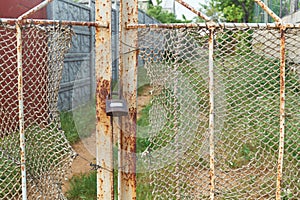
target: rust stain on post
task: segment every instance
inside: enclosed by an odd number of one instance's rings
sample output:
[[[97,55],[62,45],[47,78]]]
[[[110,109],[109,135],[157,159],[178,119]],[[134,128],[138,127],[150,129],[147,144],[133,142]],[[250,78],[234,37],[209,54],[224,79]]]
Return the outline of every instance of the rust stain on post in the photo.
[[[185,7],[197,15],[201,18],[205,20],[206,21],[210,21],[211,19],[207,16],[199,11],[195,9],[187,3],[181,0],[176,0],[177,2]]]
[[[279,23],[280,21],[281,23],[281,18],[274,13],[271,9],[260,0],[254,0],[260,7],[272,17],[275,21]]]
[[[16,27],[17,33],[16,37],[17,41],[17,59],[18,79],[18,89],[19,117],[19,130],[20,146],[20,150],[21,170],[21,180],[22,194],[22,198],[23,200],[27,200],[27,195],[26,164],[26,155],[25,140],[24,119],[24,114],[23,93],[23,78],[22,73],[23,75],[22,48],[22,29],[21,24],[17,23],[16,22]]]
[[[277,181],[276,196],[276,200],[280,200],[281,198],[281,194],[282,174],[283,168],[284,148],[285,128],[285,41],[286,43],[285,35],[285,31],[286,27],[282,26],[280,30],[281,35],[280,48],[280,56],[281,54],[280,62],[280,131],[279,150],[277,172]]]
[[[214,47],[213,49],[214,41],[214,32],[215,28],[213,24],[212,23],[209,27],[210,34],[209,37],[209,98],[210,102],[209,121],[209,135],[210,155],[210,170],[209,174],[210,178],[210,199],[212,200],[214,199],[215,187],[215,168],[214,163],[215,165],[215,161],[214,144],[215,146],[214,137],[214,131],[215,123],[214,125],[215,120],[214,117],[215,113],[214,94],[215,85],[214,80],[214,66],[213,55]]]
[[[96,31],[95,57],[96,75],[96,115],[97,119],[96,132],[96,153],[97,165],[100,167],[97,171],[97,200],[114,200],[113,175],[113,137],[110,117],[106,115],[106,106],[105,104],[106,98],[110,92],[112,71],[111,48],[111,26],[104,28],[97,26]],[[96,20],[95,24],[102,23],[111,24],[111,0],[96,0],[95,5],[95,12]]]
[[[137,0],[121,0],[120,3],[120,75],[120,91],[128,103],[129,113],[127,117],[123,117],[122,120],[120,134],[119,157],[119,175],[118,196],[120,200],[132,200],[136,199],[136,128],[137,106],[137,66],[138,62],[137,39],[137,29],[127,29],[127,24],[138,24],[138,4]]]

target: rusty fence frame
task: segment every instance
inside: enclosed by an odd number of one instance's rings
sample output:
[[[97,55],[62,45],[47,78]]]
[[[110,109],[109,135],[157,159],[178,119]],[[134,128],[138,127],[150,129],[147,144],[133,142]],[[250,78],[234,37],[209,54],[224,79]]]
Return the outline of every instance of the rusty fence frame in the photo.
[[[111,117],[106,115],[105,108],[105,103],[108,96],[111,92],[112,70],[111,45],[111,37],[112,29],[111,25],[112,13],[111,14],[112,4],[110,0],[96,0],[95,5],[95,22],[79,21],[54,20],[40,19],[29,19],[30,15],[47,6],[52,0],[46,0],[23,14],[17,18],[0,18],[2,24],[16,25],[17,51],[18,85],[19,117],[20,152],[22,185],[22,199],[27,200],[26,169],[26,137],[24,127],[24,120],[22,62],[22,26],[27,24],[42,25],[61,25],[78,26],[95,27],[95,62],[96,84],[96,116],[97,120],[96,127],[96,143],[97,189],[97,200],[110,200],[114,199],[114,184],[113,175],[114,171],[113,144],[113,134]],[[129,116],[123,119],[123,128],[119,133],[120,142],[119,147],[119,179],[118,193],[119,199],[136,199],[136,178],[135,173],[136,165],[135,156],[136,134],[136,88],[135,84],[137,81],[137,53],[136,49],[137,43],[137,30],[127,30],[126,26],[129,22],[133,22],[137,23],[138,13],[137,0],[121,0],[120,13],[120,51],[125,52],[120,54],[120,84],[124,88],[120,90],[122,96],[126,98],[129,106]],[[126,49],[129,46],[134,47],[134,51]],[[127,72],[133,69],[133,73]]]
[[[138,8],[137,0],[120,0],[120,64],[119,68],[120,72],[120,93],[127,101],[129,109],[129,116],[121,119],[120,141],[119,148],[119,178],[118,195],[119,199],[136,199],[136,177],[135,173],[136,165],[135,155],[136,147],[136,134],[137,90],[136,86],[137,80],[137,59],[138,55],[137,44],[138,41],[137,34],[138,29],[149,28],[167,28],[171,29],[182,28],[207,27],[210,31],[209,48],[209,79],[210,105],[210,116],[209,120],[210,142],[210,199],[214,199],[215,188],[214,147],[214,62],[213,58],[214,44],[214,30],[218,27],[264,27],[272,29],[280,29],[281,39],[280,48],[280,135],[277,170],[277,176],[276,199],[280,199],[282,176],[284,144],[285,128],[285,32],[286,28],[300,28],[300,24],[284,24],[281,19],[260,0],[253,0],[259,5],[275,20],[275,23],[262,24],[256,23],[219,23],[211,22],[207,16],[196,10],[181,0],[175,0],[191,10],[204,19],[207,23],[189,24],[137,24]],[[33,24],[48,25],[53,24],[96,27],[96,84],[96,97],[97,123],[96,127],[97,159],[97,200],[101,199],[105,200],[114,199],[113,176],[113,131],[110,117],[106,115],[105,108],[105,101],[111,90],[112,70],[111,55],[110,51],[111,45],[111,9],[112,5],[110,0],[96,0],[96,22],[72,21],[65,21],[38,19],[27,19],[31,14],[48,5],[52,0],[46,0],[22,15],[16,19],[11,19],[5,18],[1,19],[1,23],[8,24],[15,24],[17,31],[16,37],[17,41],[18,94],[19,106],[19,122],[21,173],[22,179],[22,196],[23,200],[27,200],[26,179],[26,162],[25,158],[26,148],[24,126],[23,90],[22,73],[22,25],[27,24]]]
[[[209,173],[210,181],[210,199],[213,200],[215,195],[215,170],[214,161],[215,157],[214,152],[214,123],[215,125],[214,112],[215,108],[214,103],[214,60],[213,56],[214,46],[214,32],[216,28],[257,28],[278,29],[280,32],[280,98],[280,121],[279,144],[277,168],[276,193],[276,200],[281,200],[281,192],[284,148],[285,126],[285,97],[286,93],[285,82],[285,68],[286,64],[285,57],[285,44],[286,46],[285,30],[288,28],[300,29],[300,24],[283,23],[282,19],[275,14],[269,7],[260,0],[254,0],[264,11],[274,19],[275,23],[218,23],[214,22],[207,16],[194,8],[182,0],[175,0],[179,3],[197,15],[205,21],[205,23],[194,23],[184,24],[180,23],[174,24],[135,24],[131,23],[127,25],[127,30],[149,29],[147,28],[156,29],[169,29],[192,28],[207,28],[209,31],[209,64],[208,62],[209,70],[209,101],[210,105],[209,116],[209,135],[210,157],[210,169]]]
[[[209,114],[209,134],[210,156],[210,199],[213,200],[215,192],[215,172],[214,161],[215,157],[214,152],[214,110],[215,110],[214,103],[214,64],[214,53],[213,55],[214,47],[214,33],[215,29],[219,27],[238,28],[253,28],[258,27],[262,28],[277,29],[280,31],[280,89],[280,134],[279,147],[278,156],[276,190],[276,200],[280,200],[281,194],[282,173],[283,165],[284,144],[285,128],[285,63],[285,42],[285,32],[286,28],[293,28],[300,29],[300,25],[288,24],[283,24],[273,23],[265,24],[253,23],[249,24],[239,23],[217,23],[207,22],[209,23],[189,24],[173,24],[169,25],[163,24],[150,24],[146,25],[144,24],[134,25],[130,24],[126,27],[129,29],[144,29],[148,28],[157,29],[169,29],[192,28],[208,28],[209,32],[209,78],[210,109]]]
[[[18,101],[19,123],[20,155],[20,169],[22,196],[22,200],[27,200],[26,155],[26,137],[24,127],[24,116],[23,93],[23,84],[22,47],[22,26],[27,24],[42,25],[63,25],[78,26],[95,27],[96,29],[95,58],[96,62],[95,66],[97,86],[96,85],[97,121],[96,128],[97,132],[96,136],[97,150],[97,164],[98,168],[97,173],[97,199],[108,200],[113,198],[114,189],[113,186],[113,167],[112,134],[112,128],[110,118],[106,115],[105,108],[105,100],[110,91],[111,77],[112,70],[111,53],[111,0],[96,0],[95,6],[96,6],[95,12],[96,18],[95,22],[79,21],[54,20],[40,19],[29,19],[30,15],[45,7],[54,0],[46,0],[29,10],[17,18],[0,18],[0,23],[11,25],[15,25],[16,29],[17,51],[18,90]]]

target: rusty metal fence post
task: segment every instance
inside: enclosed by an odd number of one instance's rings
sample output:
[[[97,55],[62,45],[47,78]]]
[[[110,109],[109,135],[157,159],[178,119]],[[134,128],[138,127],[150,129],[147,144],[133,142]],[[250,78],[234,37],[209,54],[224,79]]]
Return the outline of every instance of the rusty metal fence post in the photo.
[[[24,107],[23,86],[23,72],[22,51],[22,27],[21,20],[28,17],[30,14],[34,13],[44,7],[53,0],[48,0],[46,1],[45,1],[21,15],[18,19],[16,23],[16,27],[17,53],[17,58],[18,80],[18,96],[19,118],[19,125],[20,147],[20,152],[21,176],[22,198],[23,200],[27,200],[27,186],[26,165],[26,145],[25,141],[26,139],[25,135],[24,120]]]
[[[25,140],[24,119],[24,114],[23,93],[23,76],[22,55],[22,32],[21,23],[20,25],[18,21],[16,24],[17,36],[16,34],[17,42],[17,59],[18,79],[18,95],[19,115],[19,126],[20,146],[21,174],[22,200],[27,200],[27,194],[26,173],[26,167],[25,146]]]
[[[170,64],[174,62],[175,43],[179,38],[170,36],[172,29],[185,28],[182,40],[187,48],[181,51],[182,66],[179,70],[188,77],[191,73],[191,83],[197,82],[200,92],[199,98],[202,102],[204,113],[201,126],[209,130],[208,135],[202,136],[202,130],[198,139],[199,144],[209,144],[209,154],[202,156],[197,169],[193,169],[197,161],[189,166],[185,162],[179,167],[178,162],[169,169],[158,170],[152,173],[153,198],[176,199],[181,198],[185,191],[191,191],[186,197],[196,199],[237,198],[248,198],[252,199],[265,198],[278,200],[284,198],[294,199],[299,196],[299,185],[296,178],[299,156],[299,141],[295,139],[299,129],[298,110],[298,94],[299,74],[297,57],[299,53],[297,43],[299,43],[299,25],[285,23],[260,0],[255,0],[275,21],[275,23],[259,24],[250,23],[244,24],[225,23],[173,24],[143,24],[137,25],[132,23],[126,26],[130,29],[139,29],[139,37],[144,42],[139,43],[140,55],[148,65],[149,75],[154,85],[163,88],[164,77],[158,74],[167,66],[178,69]],[[160,129],[154,131],[152,139],[153,148],[161,148],[177,139],[176,137],[168,141],[169,132],[176,132],[176,116],[169,119],[175,122],[171,128],[164,132]],[[157,122],[164,119],[163,110],[152,114],[152,121]],[[176,104],[173,99],[164,98],[158,100],[161,105]],[[208,53],[203,58],[199,55],[194,57],[190,60],[193,48],[198,49],[193,52]],[[209,76],[209,87],[198,84]],[[175,179],[179,176],[188,176],[184,183]],[[163,37],[163,51],[157,43],[161,42]],[[199,177],[190,180],[196,171]],[[199,69],[200,65],[205,65],[205,70]],[[160,90],[153,98],[160,97]],[[196,43],[200,46],[192,45],[189,49],[189,40],[191,45]],[[201,190],[204,186],[203,181],[208,188]],[[185,98],[192,98],[187,95],[181,95]],[[148,59],[153,56],[160,59]],[[204,60],[204,64],[199,64],[200,60]],[[175,83],[174,90],[176,94],[177,87]],[[193,151],[188,152],[192,158]],[[193,58],[198,59],[195,65]],[[135,50],[127,48],[128,52]],[[168,58],[173,61],[168,63]],[[207,52],[207,41],[209,52]]]
[[[280,200],[281,198],[281,191],[282,179],[283,167],[284,153],[285,131],[285,69],[286,71],[285,66],[286,65],[285,60],[285,56],[286,52],[285,45],[286,42],[285,35],[286,26],[283,24],[282,19],[275,14],[271,9],[260,0],[255,0],[256,3],[266,12],[278,23],[279,23],[280,29],[280,124],[279,141],[278,158],[277,171],[276,192],[276,200]]]
[[[213,24],[209,26],[209,32],[210,30],[209,37],[209,103],[210,107],[209,114],[209,131],[210,161],[210,174],[209,172],[210,178],[210,199],[212,200],[214,199],[215,185],[215,168],[214,164],[215,160],[214,145],[214,137],[215,137],[214,133],[215,121],[214,117],[215,113],[214,94],[215,87],[214,78],[214,60],[213,56],[214,50],[214,32],[215,28]]]
[[[280,32],[280,39],[281,37],[280,44],[280,133],[279,140],[278,161],[277,169],[276,196],[276,200],[280,200],[281,198],[281,193],[282,175],[283,167],[284,153],[284,149],[285,129],[285,63],[285,33],[285,29],[286,29],[284,25],[281,25]]]
[[[96,16],[96,22],[106,22],[109,27],[105,29],[100,27],[96,27],[96,35],[95,54],[96,62],[95,60],[96,74],[96,113],[97,117],[96,136],[96,149],[97,165],[99,169],[97,171],[97,200],[111,200],[114,198],[113,181],[113,139],[112,132],[111,121],[110,117],[106,115],[105,107],[106,108],[105,102],[107,97],[110,93],[112,72],[111,49],[111,0],[96,0],[95,8]]]
[[[137,109],[137,66],[138,62],[137,57],[138,53],[137,49],[137,29],[127,29],[127,24],[134,23],[132,24],[137,24],[138,20],[138,4],[137,0],[121,0],[120,3],[120,75],[120,92],[127,101],[129,110],[129,115],[122,118],[120,134],[120,143],[119,172],[119,200],[125,200],[136,199],[136,131]]]

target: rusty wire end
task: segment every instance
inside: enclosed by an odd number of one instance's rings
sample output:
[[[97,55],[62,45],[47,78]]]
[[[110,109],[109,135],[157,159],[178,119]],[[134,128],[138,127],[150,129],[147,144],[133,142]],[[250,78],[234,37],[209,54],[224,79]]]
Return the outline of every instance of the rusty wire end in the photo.
[[[90,166],[92,167],[91,170],[97,171],[98,169],[102,169],[112,173],[115,171],[113,170],[111,170],[107,168],[101,166],[93,163],[91,161]]]

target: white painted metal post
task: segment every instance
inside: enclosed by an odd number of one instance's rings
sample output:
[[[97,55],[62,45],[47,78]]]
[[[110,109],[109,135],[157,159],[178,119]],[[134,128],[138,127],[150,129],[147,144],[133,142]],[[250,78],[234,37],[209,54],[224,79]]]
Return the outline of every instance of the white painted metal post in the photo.
[[[209,31],[210,31],[209,40],[209,98],[210,102],[209,121],[209,134],[210,154],[210,173],[209,171],[210,179],[210,200],[214,200],[215,186],[215,165],[214,167],[215,161],[215,154],[214,150],[215,146],[214,137],[215,137],[214,133],[215,129],[215,112],[214,95],[215,91],[214,72],[214,62],[213,58],[214,48],[214,34],[215,28],[214,26],[210,26]]]
[[[285,59],[285,54],[286,48],[285,50],[286,42],[286,38],[285,33],[286,27],[282,24],[280,31],[281,35],[280,48],[280,56],[281,54],[280,61],[280,128],[279,147],[278,156],[277,175],[277,179],[276,196],[276,200],[280,200],[281,198],[281,190],[283,171],[284,151],[285,131],[285,98],[286,94],[285,87],[285,82],[286,78],[285,71],[286,66]]]
[[[95,7],[96,22],[103,22],[108,24],[108,28],[96,27],[96,35],[95,54],[96,62],[95,60],[96,72],[96,111],[97,115],[96,136],[96,154],[97,164],[99,168],[97,171],[97,200],[111,200],[114,198],[113,181],[113,137],[112,132],[111,121],[110,117],[106,115],[106,106],[105,102],[107,97],[110,93],[112,73],[111,44],[111,0],[96,0]]]
[[[24,115],[23,94],[23,77],[22,72],[23,74],[22,53],[22,30],[21,26],[17,21],[16,26],[17,36],[16,34],[17,42],[17,60],[18,80],[18,95],[19,115],[19,129],[20,145],[20,149],[21,169],[21,176],[22,198],[23,200],[27,200],[27,195],[26,164],[25,144],[25,140],[24,119]]]
[[[137,0],[120,0],[120,71],[120,85],[121,91],[128,104],[129,112],[128,116],[121,119],[120,142],[119,173],[119,200],[131,200],[136,199],[136,134],[137,101],[137,66],[138,62],[137,39],[137,29],[127,29],[128,24],[138,24],[138,4]]]

